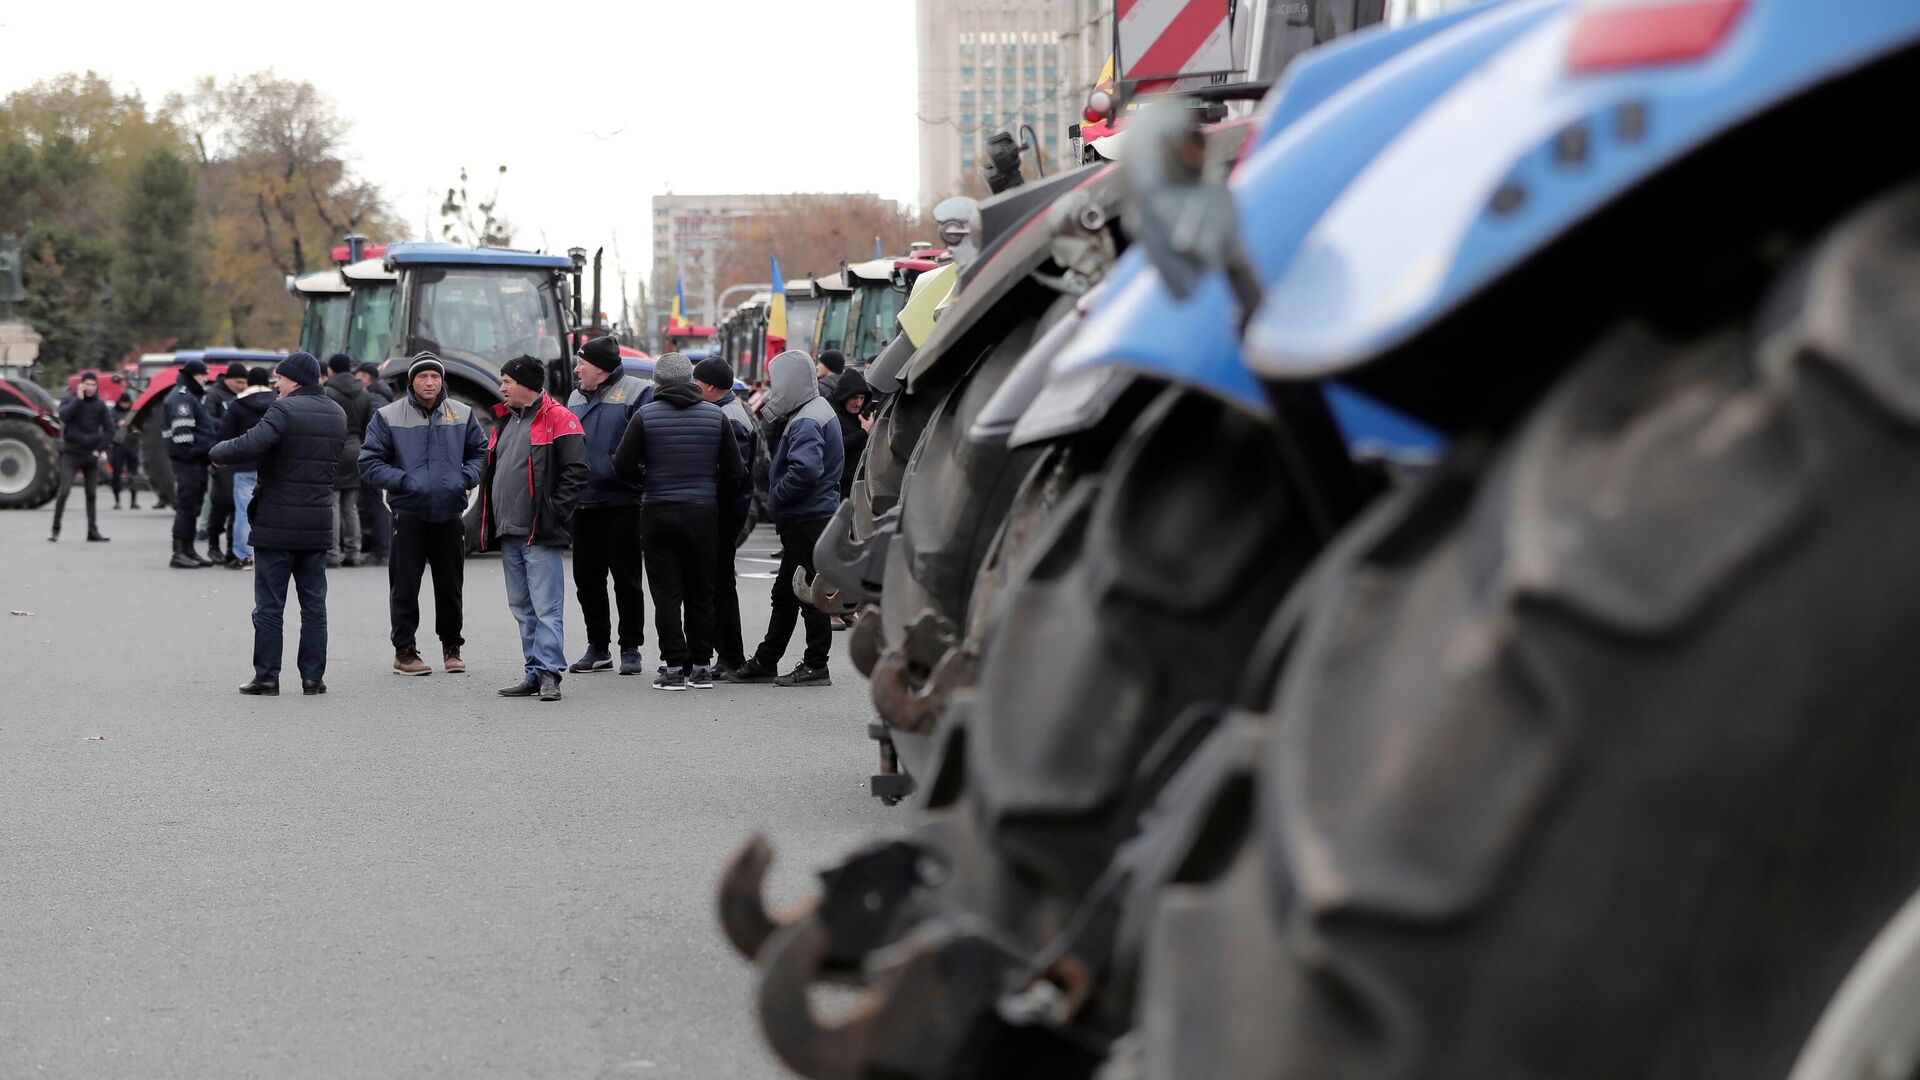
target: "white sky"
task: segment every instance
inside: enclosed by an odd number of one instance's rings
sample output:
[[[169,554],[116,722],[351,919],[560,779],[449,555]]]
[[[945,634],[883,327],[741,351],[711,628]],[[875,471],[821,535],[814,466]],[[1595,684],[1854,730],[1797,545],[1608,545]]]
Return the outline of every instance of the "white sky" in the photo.
[[[321,88],[352,125],[347,145],[354,169],[380,186],[417,240],[443,195],[466,165],[476,194],[489,191],[496,166],[509,166],[498,209],[516,226],[516,247],[605,247],[611,267],[616,240],[631,282],[650,267],[651,195],[863,190],[910,202],[917,192],[916,65],[913,0],[553,0],[515,3],[425,4],[404,0],[340,3],[183,2],[169,3],[0,2],[0,96],[63,72],[93,69],[157,107],[167,91],[184,90],[201,74],[224,78],[267,68]],[[609,271],[606,306],[618,317],[618,278]]]

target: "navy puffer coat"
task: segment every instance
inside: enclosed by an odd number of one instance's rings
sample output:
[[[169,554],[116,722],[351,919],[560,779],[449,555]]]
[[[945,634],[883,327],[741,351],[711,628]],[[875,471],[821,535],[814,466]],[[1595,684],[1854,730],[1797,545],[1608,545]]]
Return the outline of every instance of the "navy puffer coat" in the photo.
[[[341,447],[348,435],[346,413],[317,386],[303,387],[273,403],[258,423],[242,437],[215,444],[210,453],[213,463],[238,466],[252,461],[260,482],[250,508],[252,547],[271,550],[310,551],[329,549],[332,540],[335,471]]]

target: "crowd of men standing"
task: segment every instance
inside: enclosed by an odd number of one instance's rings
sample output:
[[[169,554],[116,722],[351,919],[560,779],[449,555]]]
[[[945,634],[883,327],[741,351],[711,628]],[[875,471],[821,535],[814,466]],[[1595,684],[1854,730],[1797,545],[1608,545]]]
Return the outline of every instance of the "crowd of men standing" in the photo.
[[[326,693],[326,571],[335,567],[385,563],[388,571],[393,672],[409,677],[434,673],[419,650],[420,586],[431,572],[442,671],[463,674],[464,567],[470,494],[479,492],[479,549],[498,553],[522,649],[520,680],[499,690],[502,696],[558,701],[564,675],[611,671],[642,675],[647,593],[651,594],[660,661],[651,685],[662,690],[706,689],[721,681],[800,687],[829,685],[830,620],[793,595],[794,570],[813,571],[812,551],[852,472],[844,444],[855,439],[842,403],[821,396],[833,384],[804,352],[784,351],[769,364],[770,389],[757,422],[734,392],[733,372],[724,359],[661,355],[648,381],[626,373],[614,338],[588,341],[573,358],[574,387],[561,404],[542,364],[524,356],[502,367],[500,403],[489,418],[447,395],[445,367],[432,352],[413,357],[400,396],[392,399],[372,366],[293,353],[268,374],[235,364],[214,384],[203,362],[189,361],[163,406],[175,476],[174,568],[213,566],[194,549],[198,517],[210,490],[209,553],[229,567],[255,572],[254,671],[242,694],[278,694],[288,585],[302,608],[297,664],[305,694]],[[782,541],[767,634],[750,655],[743,642],[733,558],[752,516],[752,471],[764,437],[770,463],[765,505]],[[573,586],[589,636],[585,651],[569,665],[564,647],[565,551],[573,549]],[[782,675],[778,669],[797,623],[804,623],[806,644],[800,664]],[[232,535],[224,552],[217,547],[229,521]],[[364,514],[371,543],[360,549]]]

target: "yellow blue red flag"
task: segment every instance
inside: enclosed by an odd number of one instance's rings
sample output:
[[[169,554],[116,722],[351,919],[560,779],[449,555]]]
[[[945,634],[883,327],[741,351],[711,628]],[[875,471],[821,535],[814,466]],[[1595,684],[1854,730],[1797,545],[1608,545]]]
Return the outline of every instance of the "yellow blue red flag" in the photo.
[[[770,256],[771,272],[768,307],[767,335],[770,349],[775,338],[784,346],[788,331],[787,322],[787,311],[784,281],[778,265],[777,256]]]
[[[678,331],[686,326],[684,314],[685,310],[684,278],[677,278],[675,296],[670,309],[668,325],[669,331]]]

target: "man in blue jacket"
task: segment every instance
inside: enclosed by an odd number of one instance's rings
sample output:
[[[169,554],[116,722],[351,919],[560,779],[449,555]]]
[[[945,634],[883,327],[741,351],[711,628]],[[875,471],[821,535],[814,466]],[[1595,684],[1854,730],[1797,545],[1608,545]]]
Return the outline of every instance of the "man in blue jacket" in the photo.
[[[420,352],[409,365],[407,394],[373,413],[358,455],[359,472],[366,483],[385,492],[392,512],[389,576],[391,639],[395,649],[394,672],[401,675],[427,676],[432,670],[418,655],[416,635],[420,617],[419,594],[423,573],[431,566],[435,600],[435,629],[441,643],[445,671],[462,674],[464,557],[466,548],[465,515],[469,491],[479,484],[487,453],[487,433],[473,408],[446,396],[444,363],[432,352]]]
[[[769,365],[770,391],[762,411],[767,420],[772,450],[767,506],[781,541],[781,559],[772,589],[772,611],[765,637],[753,657],[726,680],[743,683],[771,682],[787,687],[830,686],[827,666],[832,638],[830,617],[809,605],[803,606],[792,590],[795,568],[804,568],[809,579],[814,575],[814,546],[838,506],[844,455],[839,423],[830,404],[819,393],[811,360],[803,351],[789,350],[776,356]],[[791,672],[776,677],[777,667],[790,640],[797,619],[804,621],[806,644],[801,663]]]
[[[635,412],[654,398],[652,384],[624,374],[618,342],[609,335],[586,342],[575,358],[574,372],[578,385],[566,404],[584,428],[589,479],[576,504],[573,519],[573,576],[588,636],[588,651],[568,669],[575,674],[612,669],[612,621],[607,598],[607,578],[611,575],[619,619],[620,675],[641,675],[645,616],[640,483],[615,474],[613,455]]]

